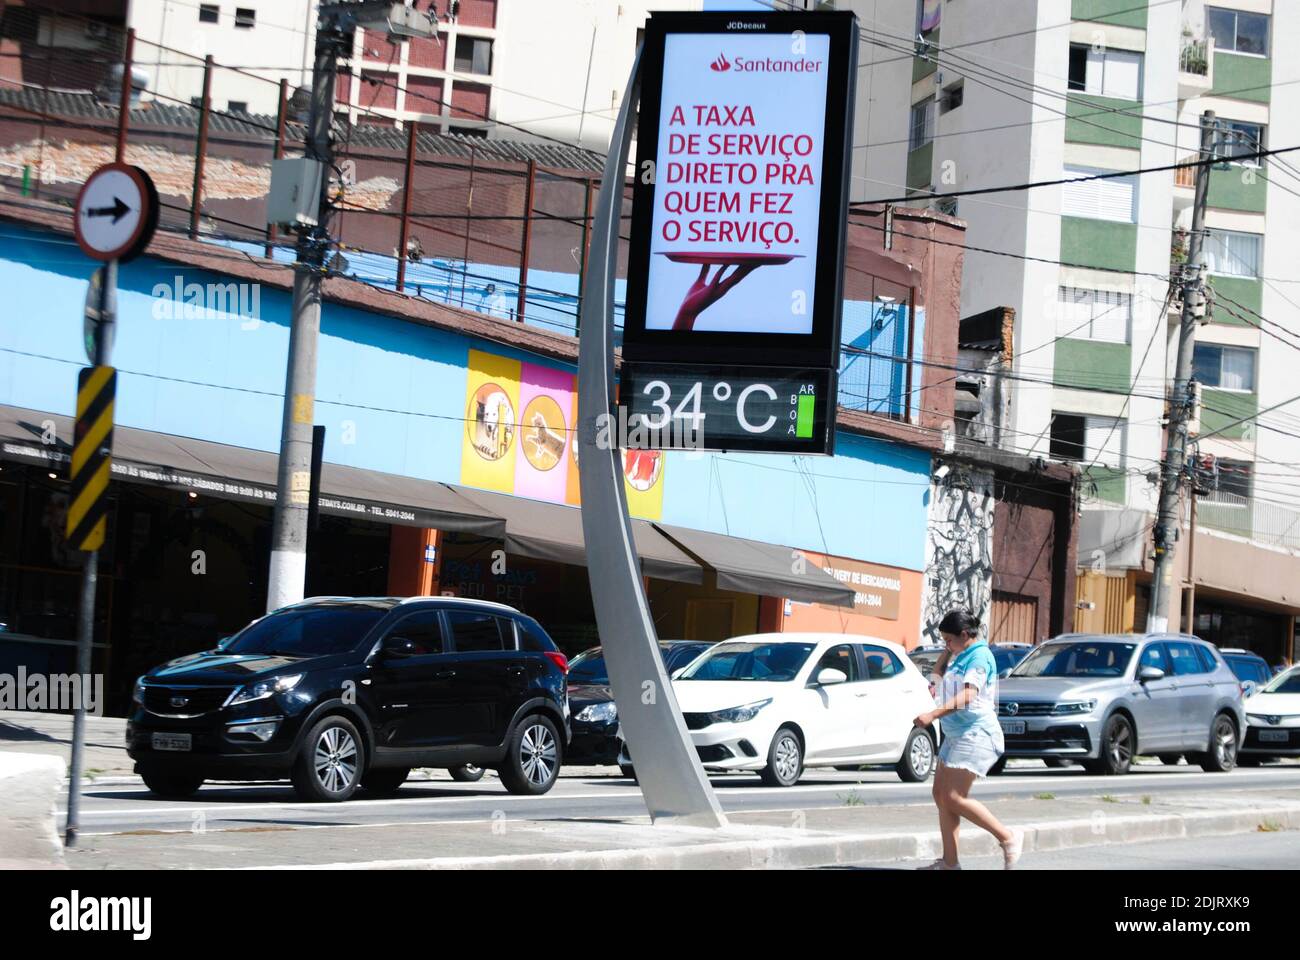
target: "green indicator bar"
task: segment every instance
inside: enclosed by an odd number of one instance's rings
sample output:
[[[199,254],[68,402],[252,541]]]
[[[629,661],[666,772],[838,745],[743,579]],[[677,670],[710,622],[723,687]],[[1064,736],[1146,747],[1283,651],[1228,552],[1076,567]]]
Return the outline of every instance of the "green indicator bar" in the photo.
[[[815,404],[816,400],[815,396],[806,394],[798,396],[798,402],[796,428],[796,437],[801,438],[813,438],[813,431]]]

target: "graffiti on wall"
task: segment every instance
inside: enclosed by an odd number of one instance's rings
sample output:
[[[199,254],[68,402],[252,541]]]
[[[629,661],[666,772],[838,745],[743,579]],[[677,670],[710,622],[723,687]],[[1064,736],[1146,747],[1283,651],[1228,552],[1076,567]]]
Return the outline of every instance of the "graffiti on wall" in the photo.
[[[950,610],[960,608],[971,610],[987,627],[992,605],[992,555],[994,512],[993,479],[991,474],[954,470],[932,483],[926,551],[926,566],[922,621],[923,642],[942,643],[938,625]]]

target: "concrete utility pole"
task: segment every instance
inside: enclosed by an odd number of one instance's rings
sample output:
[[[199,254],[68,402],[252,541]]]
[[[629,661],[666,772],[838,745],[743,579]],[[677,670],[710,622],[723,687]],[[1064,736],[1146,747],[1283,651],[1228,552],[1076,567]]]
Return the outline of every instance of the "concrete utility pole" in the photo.
[[[401,3],[356,0],[322,4],[319,9],[305,156],[323,165],[315,224],[299,229],[291,322],[268,584],[267,611],[274,610],[304,598],[317,354],[321,306],[321,291],[331,240],[328,229],[330,171],[335,167],[332,132],[338,59],[351,55],[356,28],[384,33],[390,40],[436,37],[437,28],[427,15]]]
[[[1215,154],[1216,116],[1212,110],[1202,113],[1199,157],[1201,164],[1197,167],[1193,216],[1187,261],[1184,265],[1182,280],[1183,294],[1177,363],[1174,382],[1171,390],[1167,448],[1161,469],[1161,488],[1157,518],[1153,534],[1154,560],[1151,596],[1147,626],[1148,632],[1162,632],[1168,629],[1168,609],[1173,580],[1174,549],[1181,530],[1180,495],[1184,478],[1189,425],[1194,399],[1192,384],[1193,360],[1197,324],[1204,315],[1205,294],[1204,267],[1202,254],[1205,216],[1212,158]]]

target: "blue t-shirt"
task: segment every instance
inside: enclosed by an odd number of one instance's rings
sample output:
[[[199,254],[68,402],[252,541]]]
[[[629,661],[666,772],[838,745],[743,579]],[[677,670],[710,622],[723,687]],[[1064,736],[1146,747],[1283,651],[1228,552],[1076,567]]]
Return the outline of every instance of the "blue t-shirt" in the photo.
[[[996,687],[997,669],[994,657],[986,641],[981,640],[972,644],[951,660],[936,691],[936,703],[941,706],[947,703],[967,686],[975,687],[977,695],[966,707],[943,717],[941,723],[946,736],[958,736],[977,727],[983,727],[993,731],[1000,731],[996,711]]]

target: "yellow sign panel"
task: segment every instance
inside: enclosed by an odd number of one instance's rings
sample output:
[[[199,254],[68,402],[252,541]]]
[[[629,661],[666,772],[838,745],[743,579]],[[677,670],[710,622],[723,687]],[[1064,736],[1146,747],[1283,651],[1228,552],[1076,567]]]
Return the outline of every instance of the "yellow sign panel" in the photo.
[[[507,493],[513,492],[520,420],[519,401],[520,361],[470,349],[469,353],[465,427],[461,463],[461,481],[467,485]]]

